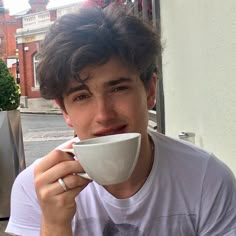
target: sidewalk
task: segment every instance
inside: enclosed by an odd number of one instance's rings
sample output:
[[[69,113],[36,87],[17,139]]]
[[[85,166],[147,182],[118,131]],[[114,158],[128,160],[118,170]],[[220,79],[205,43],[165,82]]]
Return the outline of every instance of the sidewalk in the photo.
[[[60,109],[58,108],[44,108],[40,107],[39,109],[24,108],[20,108],[20,112],[24,114],[48,114],[61,115],[62,113]]]
[[[20,107],[20,111],[21,113],[38,114],[56,114],[61,115],[62,113],[59,107],[55,102],[54,100],[47,100],[40,97],[41,98],[25,98],[23,95],[21,98]]]

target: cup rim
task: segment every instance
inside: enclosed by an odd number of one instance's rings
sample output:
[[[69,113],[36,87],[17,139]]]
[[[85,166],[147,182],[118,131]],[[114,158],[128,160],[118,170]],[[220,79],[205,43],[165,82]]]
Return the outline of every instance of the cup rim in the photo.
[[[141,134],[137,132],[127,132],[129,133],[124,133],[108,135],[104,136],[87,139],[79,141],[73,144],[73,147],[80,146],[91,146],[106,145],[114,143],[117,143],[122,142],[136,138],[141,136]],[[109,137],[115,138],[113,137],[117,137],[119,138],[112,140],[114,139],[109,140]],[[95,142],[98,140],[100,140],[99,142]],[[105,141],[102,141],[103,140]]]

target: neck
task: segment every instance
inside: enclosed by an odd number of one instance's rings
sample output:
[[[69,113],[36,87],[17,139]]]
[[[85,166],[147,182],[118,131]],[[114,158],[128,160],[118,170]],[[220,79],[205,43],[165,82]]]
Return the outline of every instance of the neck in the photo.
[[[104,186],[107,191],[109,192],[115,197],[119,199],[123,199],[128,198],[134,195],[143,186],[151,171],[153,163],[154,157],[154,144],[151,138],[147,134],[147,137],[143,138],[142,139],[139,158],[137,162],[136,166],[131,176],[126,182],[119,184],[107,186]]]

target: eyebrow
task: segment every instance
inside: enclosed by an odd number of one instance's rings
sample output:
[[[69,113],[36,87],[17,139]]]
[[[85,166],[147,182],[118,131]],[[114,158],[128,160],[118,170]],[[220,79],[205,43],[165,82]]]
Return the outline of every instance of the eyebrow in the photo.
[[[67,92],[66,93],[67,96],[75,92],[83,90],[88,90],[89,92],[89,89],[87,85],[83,83],[84,84],[80,84],[74,87],[69,88]]]
[[[105,82],[105,86],[108,87],[116,86],[117,85],[124,82],[132,82],[132,79],[131,78],[121,77],[120,78],[108,81],[109,82]],[[67,96],[75,92],[83,90],[87,90],[90,91],[88,86],[84,83],[82,83],[74,87],[69,88],[67,92],[66,93]]]
[[[130,78],[125,77],[121,77],[117,79],[111,80],[105,83],[105,86],[109,87],[110,86],[114,86],[124,82],[132,82],[132,79]]]

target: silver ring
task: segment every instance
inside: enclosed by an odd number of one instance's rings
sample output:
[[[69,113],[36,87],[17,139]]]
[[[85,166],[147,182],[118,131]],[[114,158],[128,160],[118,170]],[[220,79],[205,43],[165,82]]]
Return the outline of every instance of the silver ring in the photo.
[[[58,182],[61,186],[65,192],[68,191],[69,188],[67,187],[65,183],[62,179],[63,178],[60,178],[59,177]]]

